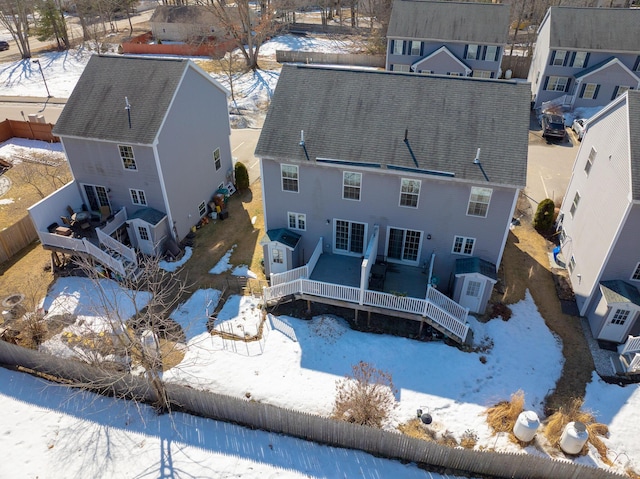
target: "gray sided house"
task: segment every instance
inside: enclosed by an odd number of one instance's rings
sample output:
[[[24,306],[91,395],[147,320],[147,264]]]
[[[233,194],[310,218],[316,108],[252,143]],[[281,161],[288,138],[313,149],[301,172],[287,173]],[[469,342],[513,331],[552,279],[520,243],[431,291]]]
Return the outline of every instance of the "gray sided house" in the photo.
[[[405,278],[418,271],[413,285],[393,286],[396,293],[409,292],[413,287],[423,299],[426,285],[435,286],[471,312],[483,313],[495,280],[519,191],[526,184],[529,95],[528,85],[504,81],[474,79],[284,65],[255,153],[261,160],[265,225],[269,233],[263,242],[267,274],[289,270],[297,266],[315,264],[317,253],[334,259],[333,269],[327,272],[328,283],[346,282],[349,262],[362,261],[354,286],[361,288],[360,304],[366,304],[372,279],[380,279],[378,286],[384,291],[384,277],[391,271],[402,271]],[[291,242],[277,241],[277,236],[284,228],[293,234]],[[511,125],[509,135],[496,135],[505,123]],[[284,251],[291,252],[289,265]]]
[[[638,247],[640,235],[640,92],[629,91],[608,105],[590,120],[588,130],[584,137],[575,162],[572,176],[561,209],[560,224],[562,253],[566,261],[580,314],[588,318],[594,338],[605,342],[624,343],[630,335],[640,335],[640,251]]]
[[[508,40],[509,24],[509,6],[501,4],[478,3],[439,2],[404,0],[396,0],[393,4],[387,35],[386,69],[393,71],[488,78],[498,78],[500,74],[500,67],[505,46]]]
[[[91,57],[53,130],[60,138],[74,178],[72,182],[31,208],[30,213],[44,245],[54,248],[93,251],[93,244],[136,257],[130,250],[150,255],[163,253],[167,239],[179,242],[207,211],[207,205],[218,188],[232,179],[232,163],[230,147],[230,127],[227,110],[227,91],[205,72],[188,60],[98,56]],[[71,209],[82,212],[83,229],[68,237],[55,234],[48,225],[61,219]],[[90,217],[101,224],[94,229],[84,217]],[[70,219],[81,218],[76,212]]]
[[[596,107],[605,105],[626,91],[638,89],[640,82],[640,9],[606,8],[550,7],[538,29],[538,36],[527,80],[531,85],[534,108],[545,108],[544,102],[551,102],[548,106],[560,106],[572,110],[579,107]]]

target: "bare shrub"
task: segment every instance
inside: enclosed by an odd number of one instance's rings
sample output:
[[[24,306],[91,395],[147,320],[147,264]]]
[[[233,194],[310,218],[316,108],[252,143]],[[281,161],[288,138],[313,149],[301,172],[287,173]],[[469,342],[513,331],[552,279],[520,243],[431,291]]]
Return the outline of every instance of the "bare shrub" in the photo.
[[[606,464],[611,465],[611,461],[607,457],[608,449],[601,439],[602,436],[606,437],[609,431],[607,426],[596,422],[594,415],[590,412],[582,409],[583,403],[583,399],[579,398],[574,398],[566,404],[560,407],[555,413],[551,415],[547,421],[543,432],[546,438],[552,446],[559,447],[561,436],[567,424],[571,422],[580,422],[585,424],[590,438],[578,455],[585,455],[589,452],[587,444],[591,443]]]
[[[418,418],[414,418],[409,421],[398,426],[398,430],[402,433],[410,437],[430,441],[437,441],[437,434],[435,430],[431,428],[426,425]]]
[[[456,447],[458,446],[458,442],[453,433],[447,430],[443,433],[438,441],[439,444],[449,447]]]
[[[466,449],[473,449],[476,445],[479,439],[477,433],[471,429],[467,429],[463,434],[460,441],[461,446]]]
[[[510,401],[502,401],[491,407],[486,412],[488,424],[495,434],[506,432],[511,434],[514,426],[520,413],[524,410],[524,393],[521,389],[511,395]]]
[[[363,425],[380,428],[387,419],[392,411],[398,405],[395,396],[397,392],[394,387],[390,373],[377,369],[372,364],[361,361],[352,367],[352,375],[336,381],[336,397],[332,417],[336,419]]]

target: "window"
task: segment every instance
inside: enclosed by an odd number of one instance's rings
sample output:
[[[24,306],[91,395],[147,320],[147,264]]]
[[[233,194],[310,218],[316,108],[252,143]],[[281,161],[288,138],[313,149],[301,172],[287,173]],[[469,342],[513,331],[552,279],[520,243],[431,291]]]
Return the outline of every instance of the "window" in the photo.
[[[392,71],[403,72],[410,72],[410,65],[404,64],[393,64],[392,67]]]
[[[400,40],[394,40],[393,43],[393,54],[396,55],[401,55],[403,54],[404,46],[404,41]]]
[[[598,92],[599,88],[599,85],[591,83],[587,83],[582,86],[582,89],[580,97],[586,99],[596,99],[597,97]]]
[[[472,255],[475,242],[475,238],[471,238],[459,236],[454,236],[454,242],[452,252],[456,254]]]
[[[149,234],[147,228],[142,226],[138,226],[138,230],[139,238],[144,241],[149,241]]]
[[[431,70],[420,70],[419,73],[424,75],[433,74],[433,71]]]
[[[282,189],[283,191],[287,191],[298,192],[298,167],[294,165],[286,165],[282,164],[281,167]]]
[[[206,205],[204,201],[198,205],[199,216],[200,214],[201,218],[203,216],[206,214]]]
[[[136,205],[146,206],[147,205],[146,198],[145,194],[143,190],[130,189],[130,196],[133,204]]]
[[[468,205],[467,215],[485,217],[487,216],[488,209],[492,193],[492,189],[488,188],[472,187]]]
[[[448,77],[449,76],[453,76],[458,77],[463,76],[463,74],[459,72],[447,72]]]
[[[302,230],[306,230],[306,216],[307,215],[293,212],[288,212],[288,220],[289,228],[293,229]]]
[[[597,155],[597,151],[592,147],[586,163],[585,166],[585,172],[588,176]]]
[[[480,48],[479,45],[476,45],[470,44],[468,45],[467,46],[467,51],[466,49],[465,59],[470,60],[474,60],[478,58],[479,56],[479,52]]]
[[[574,256],[571,256],[570,260],[568,264],[568,269],[570,273],[574,273],[572,272],[574,271],[576,266],[576,262]]]
[[[136,164],[132,147],[124,145],[118,145],[119,153],[123,163],[124,168],[130,170],[137,170]]]
[[[421,181],[419,180],[405,179],[401,179],[400,206],[412,207],[416,208],[418,205],[418,201],[420,189]]]
[[[494,45],[488,45],[484,53],[484,59],[487,61],[498,61],[499,47]]]
[[[578,206],[580,199],[580,197],[579,192],[576,192],[574,197],[573,202],[570,209],[570,212],[572,216],[573,217]]]
[[[631,280],[640,281],[640,262],[637,264],[633,274],[631,278]]]
[[[477,78],[492,78],[492,72],[488,71],[478,70],[473,70],[472,75],[472,77]]]
[[[283,264],[284,260],[283,256],[283,252],[282,250],[277,248],[273,248],[271,251],[272,257],[272,263]]]
[[[480,296],[481,282],[477,281],[469,280],[467,285],[466,294],[467,296],[476,297],[476,298]]]
[[[421,42],[419,41],[411,41],[410,44],[410,54],[413,55],[420,55],[421,49]]]
[[[575,68],[582,68],[586,67],[587,56],[588,56],[587,52],[575,52],[570,65],[571,66]]]
[[[612,96],[612,100],[620,96],[630,89],[630,87],[628,86],[621,86],[623,85],[615,87],[614,92]]]
[[[547,79],[547,83],[545,89],[545,90],[550,91],[559,91],[563,92],[566,91],[568,83],[568,77],[549,76]]]
[[[360,192],[361,188],[362,174],[354,172],[348,172],[344,171],[343,174],[343,199],[360,200]]]
[[[564,65],[567,58],[567,53],[569,52],[562,50],[556,50],[552,56],[551,64],[554,66],[562,66]]]
[[[615,312],[611,321],[611,324],[617,325],[621,326],[624,325],[629,316],[630,312],[629,310],[619,309],[618,308]]]
[[[220,149],[218,147],[213,153],[213,157],[216,171],[220,169],[221,167]]]

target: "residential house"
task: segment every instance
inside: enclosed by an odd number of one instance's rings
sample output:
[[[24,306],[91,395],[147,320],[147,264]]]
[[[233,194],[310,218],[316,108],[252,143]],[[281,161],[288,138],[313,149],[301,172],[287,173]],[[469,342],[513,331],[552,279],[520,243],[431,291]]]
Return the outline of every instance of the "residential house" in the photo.
[[[499,78],[501,62],[509,32],[509,6],[504,4],[418,1],[410,0],[397,0],[393,4],[387,35],[386,70],[457,76],[471,76],[485,78]]]
[[[208,38],[219,40],[231,39],[228,27],[220,17],[209,7],[202,5],[159,5],[155,10],[149,21],[154,38],[158,40],[179,42],[198,41]],[[240,24],[237,6],[227,6],[224,10],[228,20]]]
[[[165,59],[94,55],[90,59],[53,130],[60,138],[73,175],[73,181],[29,209],[43,246],[53,249],[91,252],[111,266],[111,259],[104,255],[105,250],[118,260],[124,256],[131,262],[136,262],[136,252],[152,255],[161,254],[168,240],[179,242],[207,212],[208,204],[218,189],[232,181],[232,163],[226,89],[191,61],[180,59]],[[79,232],[80,238],[62,236],[51,229],[70,210],[76,210],[84,217],[92,216],[102,224],[96,228],[89,228]],[[123,274],[123,265],[114,263],[113,268]]]
[[[559,222],[561,248],[569,273],[580,315],[587,317],[594,337],[603,343],[624,343],[630,335],[640,335],[640,254],[638,247],[640,232],[640,91],[629,91],[616,99],[591,118],[579,149],[568,188],[561,207]]]
[[[550,7],[540,25],[527,81],[531,84],[533,108],[542,108],[546,102],[572,110],[579,107],[596,107],[605,105],[629,89],[637,89],[640,85],[640,9],[559,7]]]
[[[331,258],[334,264],[325,271],[324,284],[346,284],[351,264],[356,264],[352,288],[325,294],[357,302],[360,307],[394,301],[391,295],[377,297],[370,283],[379,274],[378,289],[401,296],[422,297],[444,291],[469,311],[483,313],[496,277],[519,192],[526,182],[529,99],[528,85],[513,82],[315,67],[284,65],[256,150],[261,162],[265,227],[268,233],[263,242],[266,273],[271,276],[272,287],[288,281],[293,289],[307,286],[294,280],[311,278],[323,259]],[[400,270],[409,283],[385,287],[385,268]],[[498,133],[510,124],[508,135]],[[320,283],[307,284],[317,292]],[[415,301],[416,308],[429,306]],[[290,272],[297,267],[297,276]]]

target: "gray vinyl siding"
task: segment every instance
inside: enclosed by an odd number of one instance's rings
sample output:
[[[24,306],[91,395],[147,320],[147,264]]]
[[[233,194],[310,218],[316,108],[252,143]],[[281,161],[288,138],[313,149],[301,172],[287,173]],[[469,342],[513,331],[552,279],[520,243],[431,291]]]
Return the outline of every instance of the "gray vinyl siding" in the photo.
[[[549,47],[550,31],[549,22],[544,23],[539,31],[534,50],[527,81],[531,85],[532,97],[536,97],[536,102],[544,83],[546,66],[549,60]]]
[[[262,159],[262,169],[265,222],[268,229],[287,227],[287,211],[306,214],[306,231],[298,231],[302,236],[301,245],[304,262],[308,260],[320,236],[324,237],[324,252],[331,252],[333,245],[333,220],[340,219],[367,224],[367,241],[372,234],[374,225],[379,225],[380,234],[378,255],[384,255],[388,227],[403,228],[422,232],[422,247],[420,255],[420,266],[434,251],[436,255],[434,273],[440,280],[439,289],[446,290],[451,282],[455,260],[464,256],[451,253],[454,235],[476,238],[473,255],[497,264],[516,189],[494,187],[487,218],[466,216],[471,186],[492,187],[483,182],[476,184],[400,172],[313,163],[282,163],[297,164],[299,168],[299,193],[282,191],[280,163],[273,160]],[[418,208],[399,207],[401,178],[420,179],[421,184]],[[357,171],[362,173],[360,201],[342,199],[342,180],[344,171]]]
[[[194,70],[188,69],[159,134],[157,148],[168,200],[171,210],[171,219],[175,222],[179,238],[183,238],[199,219],[198,205],[203,201],[208,204],[220,183],[226,183],[226,177],[232,167],[229,137],[230,130],[225,93],[221,89],[213,88],[208,80]],[[220,148],[221,156],[221,168],[216,172],[214,164],[213,153],[216,148]],[[211,115],[211,111],[219,111],[219,115]],[[185,168],[187,160],[189,167]]]
[[[628,147],[628,137],[621,125],[626,125],[626,108],[622,102],[617,108],[590,124],[590,128],[581,145],[574,165],[574,169],[561,210],[564,216],[563,227],[569,239],[563,247],[563,254],[568,262],[572,254],[575,258],[576,266],[571,275],[571,281],[581,313],[585,314],[590,298],[595,294],[600,277],[628,208],[630,195]],[[597,150],[597,157],[587,177],[584,168],[592,146]],[[580,203],[572,219],[570,209],[577,190],[580,195]],[[617,135],[611,135],[610,131],[616,131]]]
[[[627,71],[618,65],[613,65],[607,68],[580,79],[581,84],[574,86],[574,92],[576,96],[574,103],[574,108],[583,107],[590,107],[596,105],[604,105],[610,102],[617,86],[628,86],[636,90],[638,84],[637,80],[634,81]],[[582,85],[589,84],[599,85],[597,98],[593,99],[580,98],[582,90]]]
[[[110,189],[109,195],[112,211],[116,211],[124,205],[129,213],[141,208],[132,203],[129,189],[143,190],[145,194],[147,205],[161,211],[165,210],[152,148],[147,146],[140,146],[132,145],[137,170],[128,170],[124,168],[118,146],[127,144],[69,138],[62,138],[62,142],[75,178],[79,185],[82,194],[84,194],[81,184],[89,184],[103,186]]]
[[[602,280],[611,280],[620,279],[640,287],[640,281],[634,281],[630,279],[638,262],[640,262],[640,249],[638,249],[638,238],[640,238],[640,205],[634,204],[617,241],[616,242],[610,258],[603,271]]]
[[[410,48],[407,46],[405,54],[401,55],[396,55],[392,54],[393,40],[388,40],[387,59],[387,69],[389,70],[391,64],[402,64],[411,65],[420,59],[428,56],[443,46],[445,46],[460,60],[472,69],[494,72],[496,77],[500,67],[502,56],[504,52],[504,45],[492,44],[500,49],[497,62],[493,59],[464,59],[467,43],[446,42],[438,41],[433,42],[427,41],[422,41],[422,55],[410,55]],[[436,63],[436,68],[429,68],[437,74],[442,74],[451,71],[444,62],[442,65]],[[459,71],[460,66],[456,65],[455,71]],[[445,62],[451,62],[448,57]],[[483,47],[487,46],[487,43],[480,46]],[[404,39],[395,39],[401,41]]]

